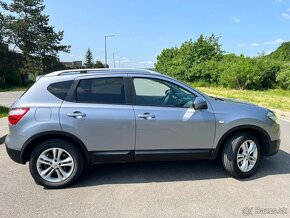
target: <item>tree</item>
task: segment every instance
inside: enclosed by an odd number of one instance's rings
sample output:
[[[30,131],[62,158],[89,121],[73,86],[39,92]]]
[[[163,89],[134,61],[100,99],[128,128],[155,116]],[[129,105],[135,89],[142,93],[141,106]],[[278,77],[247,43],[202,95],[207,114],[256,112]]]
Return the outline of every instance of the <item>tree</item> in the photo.
[[[24,80],[24,75],[34,70],[33,54],[35,53],[36,49],[37,34],[35,30],[36,30],[37,21],[35,21],[39,19],[33,19],[40,16],[44,6],[42,6],[38,0],[30,0],[32,1],[24,0],[15,0],[9,5],[1,1],[0,3],[3,9],[11,13],[6,16],[6,21],[5,25],[7,30],[8,42],[12,44],[21,50],[23,57],[23,64],[20,70],[22,75],[22,80]]]
[[[94,67],[97,68],[105,68],[104,64],[102,62],[98,60],[97,59]]]
[[[53,61],[58,58],[57,57],[59,52],[64,52],[69,53],[70,51],[70,46],[66,45],[62,45],[59,43],[63,40],[64,32],[62,31],[56,32],[54,31],[54,27],[52,27],[48,25],[49,17],[45,15],[40,20],[39,18],[39,23],[37,26],[37,32],[39,33],[37,41],[37,49],[36,54],[39,56],[41,60],[42,70],[43,74],[48,72],[51,65],[51,61],[55,62]]]
[[[5,19],[4,15],[0,12],[0,44],[4,43],[4,39],[6,34],[5,25],[5,20],[3,19]]]
[[[173,47],[171,48],[167,48],[162,50],[162,51],[157,57],[157,61],[155,64],[155,69],[160,72],[163,73],[167,74],[174,77],[179,78],[178,74],[179,76],[180,71],[176,70],[175,69],[176,63],[174,62],[178,53],[178,49],[177,47]]]
[[[1,7],[9,13],[4,16],[5,20],[5,28],[7,31],[7,42],[11,44],[16,48],[21,50],[23,57],[23,62],[20,71],[22,75],[32,72],[39,71],[46,72],[47,64],[47,56],[57,57],[58,52],[62,51],[65,52],[69,52],[69,46],[60,45],[60,43],[63,38],[63,32],[55,32],[54,27],[48,26],[49,16],[42,13],[45,7],[42,0],[13,0],[10,4],[0,1]]]
[[[94,68],[93,57],[92,50],[91,52],[90,48],[88,48],[87,53],[86,51],[84,66],[86,68]]]
[[[213,34],[209,37],[205,37],[202,35],[195,41],[190,40],[183,42],[179,48],[175,47],[163,50],[160,55],[157,56],[157,62],[155,65],[156,69],[162,72],[178,78],[182,80],[187,80],[199,77],[194,73],[196,73],[197,65],[205,62],[212,61],[219,61],[222,59],[224,51],[221,49],[221,45],[219,43],[219,38]]]

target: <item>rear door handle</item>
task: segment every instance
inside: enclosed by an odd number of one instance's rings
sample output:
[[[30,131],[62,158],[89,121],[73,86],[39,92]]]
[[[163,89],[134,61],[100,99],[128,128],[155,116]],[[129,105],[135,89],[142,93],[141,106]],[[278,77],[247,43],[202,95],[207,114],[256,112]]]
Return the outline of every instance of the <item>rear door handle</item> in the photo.
[[[143,113],[145,114],[140,114],[136,116],[139,118],[148,119],[148,120],[156,117],[155,116],[154,114],[147,113]]]
[[[81,118],[86,116],[86,114],[79,111],[76,111],[72,113],[67,113],[68,118],[69,117],[73,117],[77,119]]]

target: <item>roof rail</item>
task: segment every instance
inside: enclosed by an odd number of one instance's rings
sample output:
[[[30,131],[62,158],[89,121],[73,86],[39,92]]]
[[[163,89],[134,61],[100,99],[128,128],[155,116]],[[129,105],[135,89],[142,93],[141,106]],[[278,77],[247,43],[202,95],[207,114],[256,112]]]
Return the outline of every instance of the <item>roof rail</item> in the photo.
[[[50,73],[45,75],[47,77],[54,76],[71,75],[78,74],[97,73],[118,73],[122,72],[131,73],[158,73],[156,72],[144,69],[120,68],[93,68],[91,69],[75,69],[58,71]]]

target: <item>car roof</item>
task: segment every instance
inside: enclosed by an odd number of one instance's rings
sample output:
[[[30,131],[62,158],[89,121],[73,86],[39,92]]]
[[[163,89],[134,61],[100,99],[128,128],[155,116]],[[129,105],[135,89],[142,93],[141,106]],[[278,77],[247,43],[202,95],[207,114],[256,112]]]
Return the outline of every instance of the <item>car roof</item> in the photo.
[[[85,76],[97,74],[113,74],[117,73],[136,74],[160,74],[160,73],[150,70],[145,69],[141,69],[123,68],[95,68],[91,69],[77,69],[63,70],[50,73],[45,75],[45,77],[52,77],[56,76],[73,75],[78,76],[82,75]]]

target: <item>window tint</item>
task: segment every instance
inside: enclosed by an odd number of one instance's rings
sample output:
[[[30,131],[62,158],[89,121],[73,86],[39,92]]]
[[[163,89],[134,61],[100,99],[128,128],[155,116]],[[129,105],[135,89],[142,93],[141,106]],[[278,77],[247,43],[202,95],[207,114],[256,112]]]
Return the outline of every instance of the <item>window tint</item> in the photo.
[[[66,81],[54,83],[50,84],[47,89],[48,89],[48,91],[57,97],[63,100],[64,100],[73,82],[73,80],[69,80],[71,81]]]
[[[188,91],[179,86],[169,82],[157,79],[139,78],[134,78],[133,81],[136,95],[135,102],[137,105],[154,106],[178,107],[183,107],[187,108],[192,107],[193,102],[196,96]]]
[[[125,94],[124,87],[123,78],[99,78],[95,79],[91,79],[81,80],[77,88],[76,97],[77,102],[89,103],[110,104],[125,104]]]

